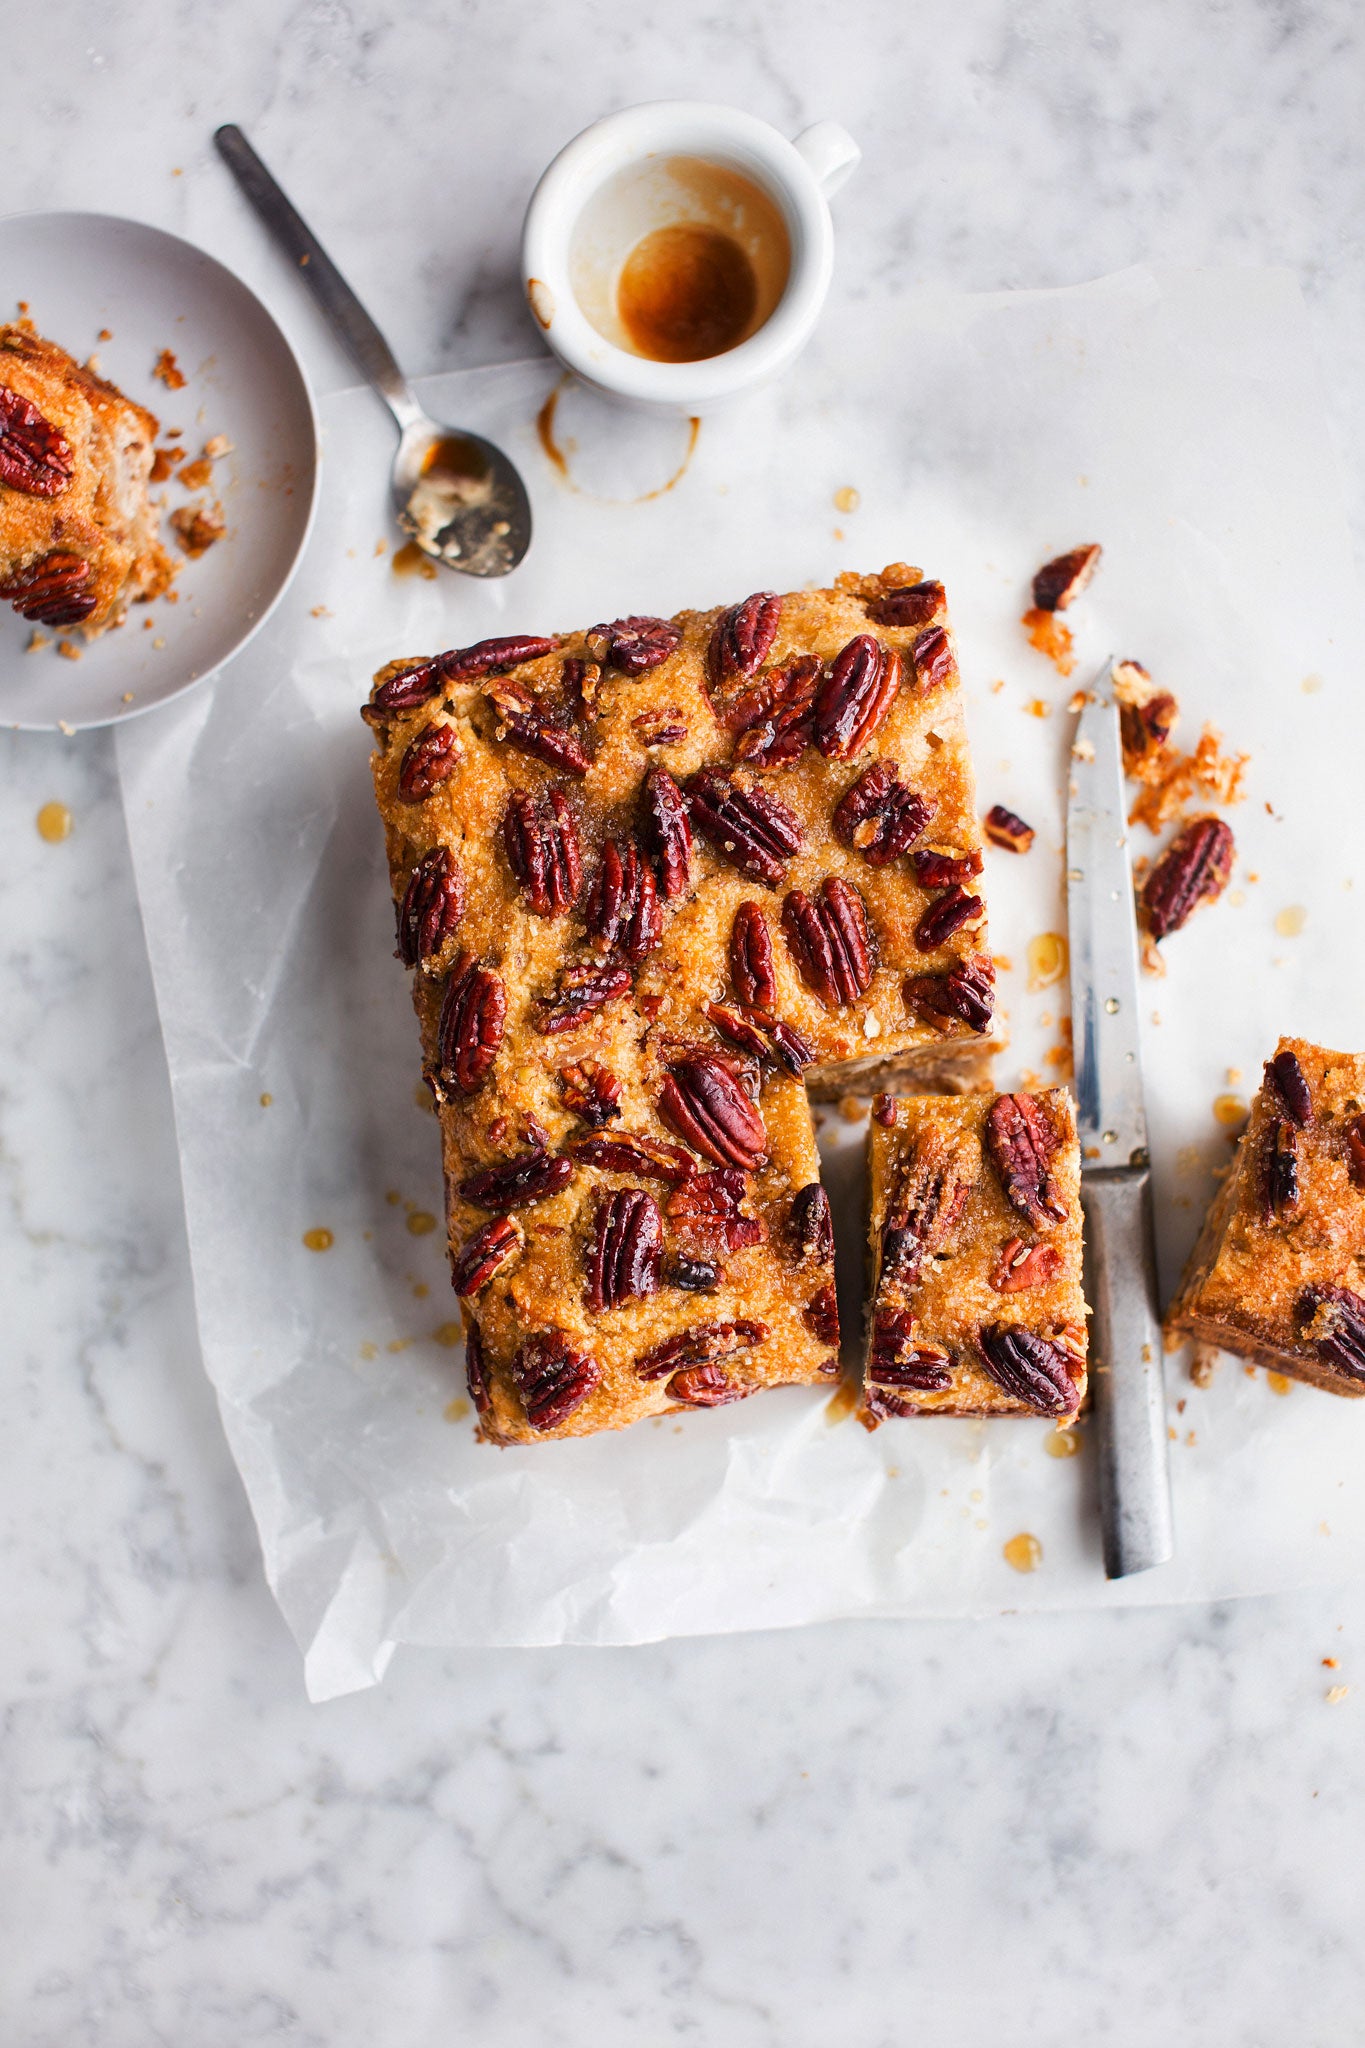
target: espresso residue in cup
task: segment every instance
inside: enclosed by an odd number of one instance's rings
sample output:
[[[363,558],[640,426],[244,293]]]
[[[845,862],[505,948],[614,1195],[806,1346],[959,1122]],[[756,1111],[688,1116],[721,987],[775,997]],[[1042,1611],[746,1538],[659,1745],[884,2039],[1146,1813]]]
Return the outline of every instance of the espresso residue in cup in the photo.
[[[631,354],[662,362],[694,362],[728,352],[761,328],[776,309],[786,287],[791,263],[790,237],[779,204],[757,182],[726,165],[686,156],[628,165],[594,194],[578,220],[571,248],[571,274],[575,294],[584,313],[603,337]]]
[[[744,250],[727,234],[712,227],[691,222],[657,228],[635,245],[622,268],[616,295],[621,320],[637,353],[662,362],[690,362],[718,355],[737,345],[750,328],[757,296],[755,272]]]

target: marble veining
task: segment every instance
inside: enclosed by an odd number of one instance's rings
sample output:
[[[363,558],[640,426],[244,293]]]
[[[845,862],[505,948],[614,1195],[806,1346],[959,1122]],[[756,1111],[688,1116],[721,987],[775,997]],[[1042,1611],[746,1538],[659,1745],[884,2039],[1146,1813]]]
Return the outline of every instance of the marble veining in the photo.
[[[8,736],[0,757],[6,872],[0,894],[0,1195],[3,1199],[5,1714],[0,1743],[0,2040],[14,2048],[213,2048],[282,2041],[322,2048],[704,2043],[713,2048],[1060,2042],[1278,2044],[1361,2040],[1362,1588],[1206,1607],[910,1626],[870,1623],[631,1650],[401,1655],[381,1691],[308,1708],[293,1647],[260,1579],[253,1531],[198,1356],[169,1099],[108,740]],[[350,375],[228,184],[208,145],[216,121],[240,119],[309,212],[416,372],[525,354],[534,344],[514,291],[514,237],[527,190],[551,150],[598,111],[663,92],[735,99],[789,128],[828,114],[859,136],[866,164],[838,204],[839,292],[869,300],[888,275],[970,289],[1066,282],[1140,261],[1290,263],[1305,283],[1359,538],[1363,493],[1361,27],[1349,0],[1205,10],[1174,0],[1121,13],[1084,4],[738,5],[727,13],[643,2],[549,11],[246,0],[230,19],[199,0],[107,10],[78,1],[34,16],[9,52],[8,207],[100,207],[149,219],[210,246],[272,301],[323,391]],[[54,797],[73,809],[72,838],[45,845],[32,819]]]

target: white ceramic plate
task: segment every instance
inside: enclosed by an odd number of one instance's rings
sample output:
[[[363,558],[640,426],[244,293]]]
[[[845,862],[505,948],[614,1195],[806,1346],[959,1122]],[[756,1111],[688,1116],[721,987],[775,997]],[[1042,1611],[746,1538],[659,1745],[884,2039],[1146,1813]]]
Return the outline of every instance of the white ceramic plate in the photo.
[[[130,606],[127,623],[87,644],[78,633],[63,635],[83,650],[79,662],[60,657],[54,644],[26,653],[33,627],[0,605],[0,721],[25,730],[101,726],[164,703],[222,667],[256,632],[290,583],[311,527],[317,489],[318,429],[311,396],[299,360],[269,312],[242,282],[207,253],[157,228],[116,217],[74,212],[23,215],[0,220],[0,270],[6,297],[0,317],[15,318],[13,299],[26,301],[38,330],[82,361],[95,352],[103,374],[158,417],[163,431],[179,425],[190,462],[211,435],[225,434],[234,451],[216,463],[209,492],[189,495],[172,480],[153,489],[170,510],[204,495],[222,502],[228,534],[197,560],[184,560],[163,521],[164,537],[181,564],[177,602]],[[162,349],[172,350],[187,381],[184,389],[170,391],[151,374]]]

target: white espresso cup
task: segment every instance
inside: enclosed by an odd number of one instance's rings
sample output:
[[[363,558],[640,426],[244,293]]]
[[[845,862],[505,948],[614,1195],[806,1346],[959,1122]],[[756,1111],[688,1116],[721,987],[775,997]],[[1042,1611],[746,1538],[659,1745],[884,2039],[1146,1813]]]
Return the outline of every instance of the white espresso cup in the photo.
[[[830,284],[834,235],[827,201],[858,165],[861,151],[835,122],[820,122],[790,140],[752,114],[717,103],[665,101],[642,104],[603,118],[570,142],[544,171],[530,202],[522,234],[522,276],[531,310],[549,346],[570,371],[606,393],[647,409],[697,416],[786,369],[810,337]],[[625,288],[638,276],[639,251],[679,247],[658,235],[720,230],[719,253],[738,248],[739,328],[733,343],[687,360],[660,360],[640,343],[641,328],[627,325]]]

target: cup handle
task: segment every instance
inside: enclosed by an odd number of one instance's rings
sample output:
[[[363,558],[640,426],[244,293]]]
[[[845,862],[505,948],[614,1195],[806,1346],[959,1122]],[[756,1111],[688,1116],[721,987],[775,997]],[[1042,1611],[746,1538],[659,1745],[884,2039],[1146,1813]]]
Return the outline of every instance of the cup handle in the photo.
[[[844,128],[834,121],[820,121],[793,138],[793,145],[812,173],[825,196],[830,197],[842,187],[861,161],[861,150]]]

